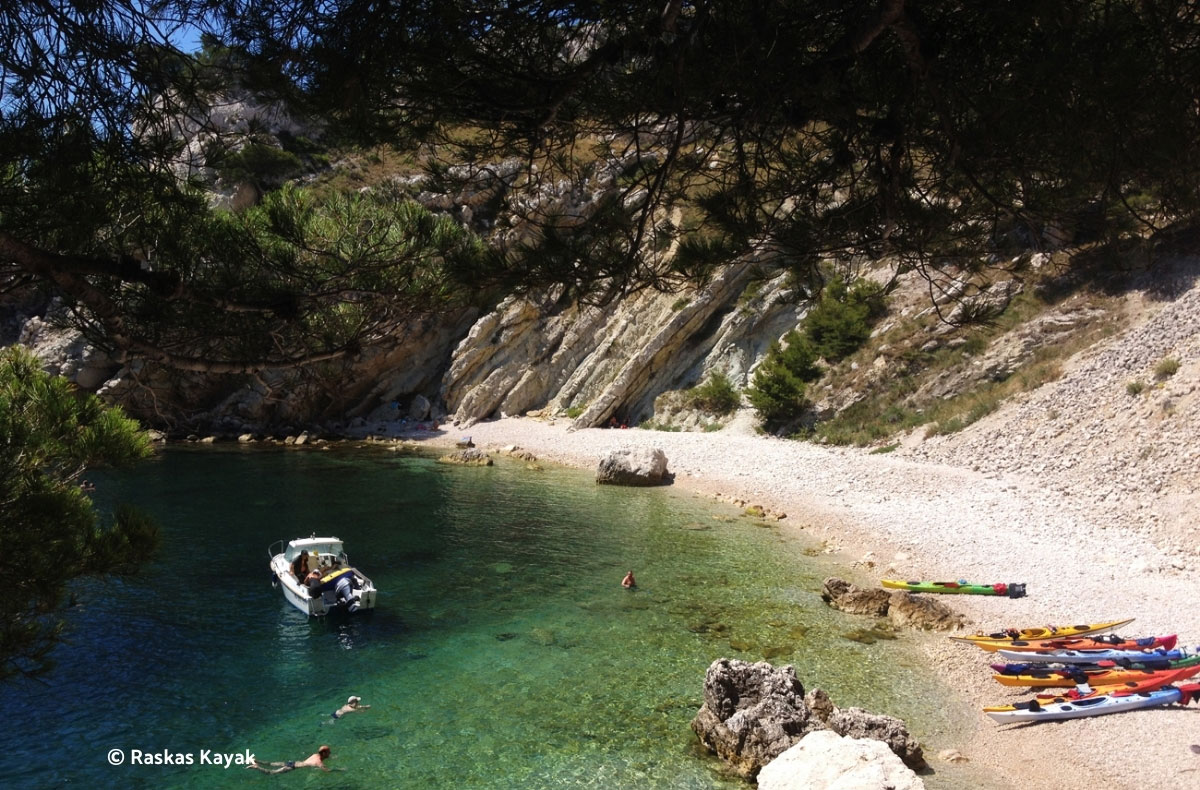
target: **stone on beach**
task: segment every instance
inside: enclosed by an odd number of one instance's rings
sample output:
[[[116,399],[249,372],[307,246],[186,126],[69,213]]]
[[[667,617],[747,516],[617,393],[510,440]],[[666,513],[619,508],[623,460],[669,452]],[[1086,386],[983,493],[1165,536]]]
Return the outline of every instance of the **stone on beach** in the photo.
[[[667,472],[667,457],[661,449],[644,447],[627,447],[612,451],[600,461],[597,471],[596,483],[631,486],[655,486],[670,482]]]
[[[807,735],[763,768],[758,775],[758,790],[879,790],[884,787],[893,790],[924,790],[924,782],[881,742],[871,739],[844,737],[830,731],[816,731]]]

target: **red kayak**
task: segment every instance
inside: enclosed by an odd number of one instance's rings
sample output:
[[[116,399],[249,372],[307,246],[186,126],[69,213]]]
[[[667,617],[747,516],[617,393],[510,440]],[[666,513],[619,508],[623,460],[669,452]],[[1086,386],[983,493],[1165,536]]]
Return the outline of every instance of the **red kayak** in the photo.
[[[1159,648],[1170,650],[1176,645],[1177,635],[1136,639],[1125,639],[1112,635],[1111,636],[1064,638],[1027,641],[1023,640],[1015,640],[1006,644],[976,644],[989,653],[1000,649],[1028,652],[1056,650],[1143,650]]]
[[[1149,692],[1191,678],[1200,672],[1200,665],[1177,670],[1170,670],[1150,673],[1146,678],[1114,685],[1100,684],[1089,686],[1090,690],[1081,693],[1078,687],[1059,694],[1040,693],[1036,696],[1039,701],[1050,700],[1056,702],[1087,699],[1103,696],[1122,696]]]

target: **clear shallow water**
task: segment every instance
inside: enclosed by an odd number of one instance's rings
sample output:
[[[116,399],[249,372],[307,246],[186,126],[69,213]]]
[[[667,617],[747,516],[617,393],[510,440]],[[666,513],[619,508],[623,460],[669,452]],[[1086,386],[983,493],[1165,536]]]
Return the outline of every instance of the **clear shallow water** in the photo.
[[[946,694],[921,673],[917,658],[893,642],[863,645],[842,636],[870,623],[827,609],[818,593],[829,568],[762,523],[669,489],[643,490],[595,486],[584,472],[549,468],[534,472],[515,462],[482,469],[438,465],[431,456],[347,449],[274,451],[173,449],[125,476],[97,476],[99,501],[124,498],[152,511],[164,529],[164,548],[152,566],[134,580],[82,583],[58,667],[45,684],[19,682],[0,688],[0,712],[11,725],[0,734],[0,769],[11,786],[217,787],[278,781],[319,787],[544,787],[733,788],[747,785],[723,776],[718,761],[700,753],[688,724],[701,703],[705,668],[720,656],[794,664],[806,687],[821,686],[839,703],[902,716],[925,742],[962,724],[941,708]],[[376,612],[347,620],[308,620],[271,588],[265,549],[272,541],[315,533],[342,537],[351,558],[381,589]],[[128,753],[252,752],[264,760],[302,759],[323,742],[333,746],[332,774],[300,771],[283,781],[234,767],[129,765]],[[333,723],[328,715],[353,693],[372,709]],[[632,593],[618,585],[625,570],[634,569],[641,587]],[[105,757],[111,748],[125,751],[127,763],[113,768]]]

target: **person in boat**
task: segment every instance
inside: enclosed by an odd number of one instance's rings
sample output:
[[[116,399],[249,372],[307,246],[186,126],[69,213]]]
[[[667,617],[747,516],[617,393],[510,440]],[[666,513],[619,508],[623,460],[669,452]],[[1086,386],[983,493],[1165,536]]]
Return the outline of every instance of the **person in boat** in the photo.
[[[343,568],[340,563],[335,561],[331,567],[310,572],[305,579],[304,583],[312,597],[319,596],[326,585],[332,583],[332,587],[339,602],[347,607],[347,611],[354,612],[360,608],[360,597],[355,592],[356,580],[352,568]],[[330,579],[331,574],[336,579]]]
[[[629,570],[620,584],[627,589],[634,589],[637,585],[632,570]]]
[[[299,583],[304,583],[305,577],[310,573],[309,558],[307,552],[302,552],[296,556],[292,562],[291,568],[293,575]]]
[[[310,767],[319,769],[327,772],[331,770],[323,762],[331,757],[331,747],[322,744],[317,751],[302,761],[289,761],[261,763],[254,759],[246,768],[255,769],[270,774],[277,774],[287,772],[297,768]]]
[[[346,704],[339,708],[331,714],[333,719],[339,719],[352,712],[363,712],[372,706],[361,704],[361,697],[352,694],[348,699]]]
[[[322,571],[318,568],[314,568],[309,571],[302,581],[303,585],[308,588],[309,594],[315,597],[320,594],[320,589],[322,585]]]

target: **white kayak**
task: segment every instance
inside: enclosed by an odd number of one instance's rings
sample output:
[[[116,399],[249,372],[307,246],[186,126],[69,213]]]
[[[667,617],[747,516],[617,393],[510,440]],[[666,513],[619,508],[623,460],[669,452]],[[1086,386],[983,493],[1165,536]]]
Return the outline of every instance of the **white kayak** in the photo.
[[[1066,700],[1059,702],[1041,702],[1034,700],[1007,706],[996,706],[983,709],[989,717],[1000,723],[1061,720],[1079,718],[1169,705],[1177,702],[1186,705],[1200,694],[1200,684],[1190,684],[1182,687],[1169,686],[1153,691],[1129,694],[1113,694],[1076,700]]]
[[[1051,650],[1031,652],[999,650],[998,654],[1007,660],[1013,662],[1047,664],[1060,663],[1064,664],[1091,663],[1102,661],[1135,661],[1180,660],[1195,653],[1185,648],[1169,650],[1160,649],[1146,650],[1120,650],[1098,649],[1074,650]]]

